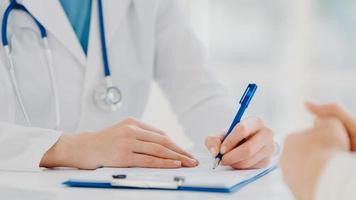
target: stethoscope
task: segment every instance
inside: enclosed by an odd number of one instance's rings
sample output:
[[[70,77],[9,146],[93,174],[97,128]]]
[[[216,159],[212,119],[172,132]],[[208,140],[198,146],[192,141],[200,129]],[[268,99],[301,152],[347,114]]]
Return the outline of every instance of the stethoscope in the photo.
[[[47,38],[47,32],[43,25],[21,4],[14,0],[12,0],[6,9],[3,16],[1,29],[2,33],[2,44],[6,53],[9,65],[8,68],[15,95],[25,121],[28,126],[31,126],[31,121],[24,105],[18,85],[18,82],[16,77],[14,68],[15,68],[12,55],[7,36],[8,19],[11,13],[11,11],[16,10],[22,11],[28,14],[32,19],[34,21],[40,32],[41,39],[43,46],[47,64],[54,100],[55,118],[55,129],[59,128],[61,121],[60,110],[60,106],[57,86],[54,73],[52,52],[49,46]],[[105,111],[110,112],[116,111],[122,102],[122,94],[120,89],[113,84],[108,58],[104,22],[102,0],[98,0],[99,29],[100,34],[102,55],[104,72],[104,83],[95,89],[93,97],[95,102],[98,107]]]

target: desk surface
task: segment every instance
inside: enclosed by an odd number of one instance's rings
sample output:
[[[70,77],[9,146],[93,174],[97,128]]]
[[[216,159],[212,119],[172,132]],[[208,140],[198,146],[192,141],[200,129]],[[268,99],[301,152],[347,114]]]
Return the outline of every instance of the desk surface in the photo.
[[[29,195],[35,196],[38,195],[38,198],[33,197],[32,199],[57,199],[61,200],[78,199],[93,199],[109,200],[118,199],[133,200],[152,199],[179,200],[188,199],[207,200],[212,199],[216,200],[223,199],[263,200],[267,199],[272,200],[286,200],[293,199],[285,186],[282,182],[280,171],[277,170],[259,180],[254,183],[247,186],[241,190],[231,194],[211,193],[176,191],[135,190],[123,189],[106,189],[72,188],[65,187],[60,183],[75,175],[82,173],[86,173],[86,171],[63,169],[65,170],[48,170],[41,172],[10,172],[0,171],[0,189],[4,186],[14,188],[9,191],[16,191],[17,198],[13,198],[13,193],[11,196],[12,199],[28,199]],[[4,196],[3,192],[0,196]],[[21,189],[18,191],[15,189]]]

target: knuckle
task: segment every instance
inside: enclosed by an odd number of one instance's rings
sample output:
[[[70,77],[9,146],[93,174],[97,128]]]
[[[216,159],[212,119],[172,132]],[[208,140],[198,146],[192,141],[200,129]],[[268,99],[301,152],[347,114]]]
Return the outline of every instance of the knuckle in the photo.
[[[165,131],[159,130],[158,133],[164,136],[167,136],[167,133]]]
[[[137,124],[137,120],[136,119],[132,117],[129,117],[127,118],[123,121],[127,124]]]
[[[136,127],[129,125],[127,125],[123,127],[124,135],[125,136],[131,136],[135,133],[136,133],[137,130]]]
[[[253,154],[253,150],[252,145],[246,145],[242,146],[243,149],[242,150],[244,154],[244,155],[249,156],[251,156]]]
[[[205,140],[205,144],[208,145],[214,145],[220,143],[221,143],[221,139],[219,137],[215,136],[208,136]]]
[[[270,162],[270,159],[265,159],[259,163],[258,167],[260,168],[267,167]]]
[[[162,159],[160,160],[159,161],[159,165],[160,167],[169,168],[176,168],[177,166],[177,164],[175,164],[175,160],[166,159]]]
[[[271,129],[267,128],[265,134],[267,135],[269,139],[273,139],[274,135],[274,133]]]
[[[247,129],[247,127],[244,123],[240,123],[238,126],[239,133],[242,134],[247,134],[245,133]]]
[[[251,166],[253,165],[251,164],[253,164],[251,160],[244,160],[246,161],[241,161],[238,165],[242,168],[247,168]]]
[[[125,128],[124,126],[123,132],[120,134],[122,138],[133,139],[131,138],[136,138],[138,134],[140,134],[140,132],[138,132],[136,128],[131,126],[126,126]]]
[[[247,132],[242,132],[241,135],[240,133],[238,137],[242,140],[243,139],[247,139],[249,137],[249,133]]]
[[[215,138],[214,139],[214,143],[216,144],[220,144],[222,141],[223,140],[217,137]]]
[[[174,161],[172,160],[165,159],[167,160],[161,160],[160,163],[161,166],[169,168],[169,167],[173,167],[174,165]]]
[[[206,143],[212,139],[212,137],[211,136],[207,136],[204,141],[206,142],[204,143]]]
[[[235,144],[233,140],[229,138],[228,137],[225,141],[225,146],[227,146],[229,148],[233,147]]]
[[[254,117],[254,118],[257,124],[262,125],[264,124],[264,121],[262,120],[263,119],[257,116]]]
[[[132,128],[130,128],[132,127],[128,125],[124,125],[122,128],[122,130],[126,132],[130,132]]]
[[[212,138],[208,137],[204,140],[206,141],[204,142],[206,146],[211,146],[211,139]]]
[[[139,161],[141,162],[146,166],[152,165],[154,162],[154,160],[148,157],[143,157],[145,158],[141,158],[143,159]]]
[[[335,103],[330,103],[328,106],[331,111],[334,112],[339,112],[341,110],[341,106],[339,104]]]
[[[157,155],[161,155],[165,153],[165,149],[161,147],[158,145],[153,145],[153,152]]]
[[[267,133],[273,136],[274,135],[274,131],[270,128],[267,127],[265,128]]]
[[[171,140],[167,137],[163,137],[161,143],[162,145],[166,146],[170,146],[172,144]]]
[[[226,156],[223,156],[221,162],[223,165],[229,165],[231,162],[230,158]]]
[[[247,125],[243,124],[241,124],[241,126],[239,128],[239,132],[237,133],[237,137],[244,139],[248,137],[250,133],[249,134]]]

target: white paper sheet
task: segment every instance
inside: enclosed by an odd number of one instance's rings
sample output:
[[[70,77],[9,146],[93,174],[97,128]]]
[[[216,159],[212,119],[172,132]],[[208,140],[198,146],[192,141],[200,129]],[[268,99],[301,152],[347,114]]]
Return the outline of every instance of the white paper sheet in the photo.
[[[238,183],[251,178],[261,173],[267,169],[251,170],[234,170],[228,167],[223,167],[219,166],[216,170],[212,170],[213,158],[207,155],[199,156],[200,165],[195,168],[165,169],[158,169],[136,168],[102,168],[81,176],[71,178],[70,180],[75,181],[100,182],[108,182],[112,181],[112,175],[120,174],[124,174],[128,176],[128,178],[148,178],[152,179],[154,177],[163,180],[177,176],[184,177],[185,180],[183,185],[189,187],[223,188],[230,188]]]

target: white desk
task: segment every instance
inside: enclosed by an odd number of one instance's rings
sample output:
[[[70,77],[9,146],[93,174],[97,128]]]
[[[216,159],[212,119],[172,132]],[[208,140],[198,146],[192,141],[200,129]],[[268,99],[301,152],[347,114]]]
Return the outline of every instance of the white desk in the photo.
[[[254,200],[288,200],[293,199],[286,187],[282,182],[280,172],[277,170],[266,176],[254,183],[247,186],[241,190],[231,194],[215,193],[188,192],[180,191],[137,190],[121,189],[102,189],[80,188],[69,188],[62,185],[61,183],[70,177],[79,173],[86,173],[86,171],[72,170],[47,170],[42,172],[10,172],[0,171],[0,187],[5,186],[34,191],[47,194],[45,198],[42,197],[37,199],[51,199],[68,200],[72,199],[103,200],[137,200],[149,199],[182,200],[188,199],[191,200],[229,199]],[[18,199],[28,199],[28,192],[18,192]],[[1,198],[4,194],[0,194],[0,200],[5,198]]]

